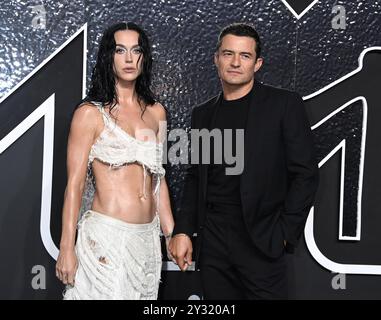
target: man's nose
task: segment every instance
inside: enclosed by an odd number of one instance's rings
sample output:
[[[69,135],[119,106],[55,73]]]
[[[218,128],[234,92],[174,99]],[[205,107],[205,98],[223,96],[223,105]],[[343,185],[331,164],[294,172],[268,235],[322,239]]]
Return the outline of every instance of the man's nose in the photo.
[[[234,55],[231,61],[231,65],[235,67],[239,67],[240,65],[240,59],[239,55]]]

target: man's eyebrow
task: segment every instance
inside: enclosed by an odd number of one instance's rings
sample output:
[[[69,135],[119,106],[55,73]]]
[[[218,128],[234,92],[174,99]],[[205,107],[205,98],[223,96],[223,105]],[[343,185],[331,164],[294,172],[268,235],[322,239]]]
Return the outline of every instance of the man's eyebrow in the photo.
[[[222,52],[225,52],[223,53],[227,52],[231,53],[229,52],[234,53],[234,51],[229,49],[223,49]]]
[[[222,52],[225,53],[235,53],[235,51],[233,50],[227,49],[223,49]],[[246,54],[251,56],[254,55],[250,52],[246,52],[242,51],[244,52],[239,52],[239,54]]]

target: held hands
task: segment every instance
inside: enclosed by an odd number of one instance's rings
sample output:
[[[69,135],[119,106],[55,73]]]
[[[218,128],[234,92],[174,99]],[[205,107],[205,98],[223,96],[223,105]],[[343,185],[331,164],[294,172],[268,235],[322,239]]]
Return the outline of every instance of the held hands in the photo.
[[[74,249],[70,249],[66,250],[60,250],[56,265],[56,277],[66,285],[68,284],[73,286],[74,284],[75,279],[74,279],[78,264],[77,258]]]
[[[184,234],[177,234],[170,240],[169,247],[169,251],[174,261],[179,267],[182,271],[186,271],[187,267],[191,265],[192,261],[192,255],[193,249],[191,240],[188,235]]]

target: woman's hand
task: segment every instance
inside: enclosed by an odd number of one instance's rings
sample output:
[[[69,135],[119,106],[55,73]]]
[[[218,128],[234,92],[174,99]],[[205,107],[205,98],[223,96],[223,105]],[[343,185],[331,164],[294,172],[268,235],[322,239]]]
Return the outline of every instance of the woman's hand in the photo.
[[[76,254],[74,248],[70,249],[66,249],[60,250],[56,265],[56,275],[65,285],[68,284],[73,286],[75,281],[74,277],[78,267],[78,263]]]

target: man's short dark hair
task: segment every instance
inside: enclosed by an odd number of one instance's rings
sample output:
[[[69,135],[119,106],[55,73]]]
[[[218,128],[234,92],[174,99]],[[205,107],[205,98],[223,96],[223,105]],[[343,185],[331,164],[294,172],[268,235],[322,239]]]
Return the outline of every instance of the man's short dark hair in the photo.
[[[254,39],[256,44],[255,46],[256,58],[260,57],[261,55],[261,42],[259,36],[257,32],[252,25],[244,23],[233,23],[223,28],[219,35],[216,50],[217,52],[220,47],[222,42],[223,37],[229,34],[231,34],[237,36],[243,36],[250,37]]]

